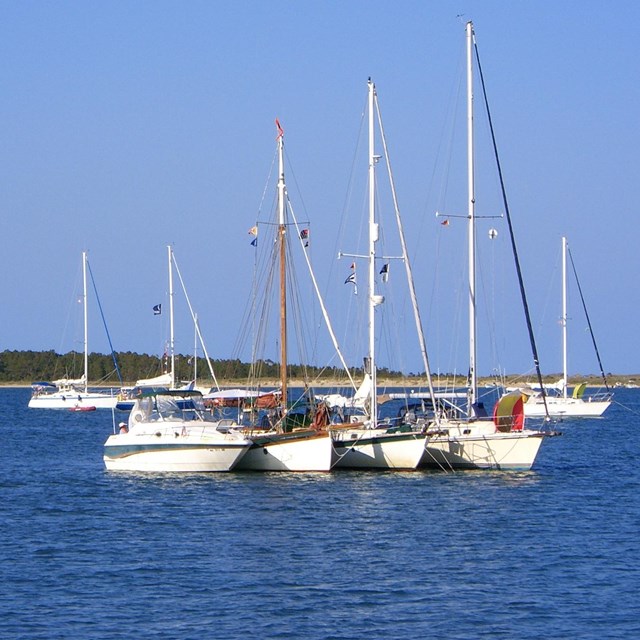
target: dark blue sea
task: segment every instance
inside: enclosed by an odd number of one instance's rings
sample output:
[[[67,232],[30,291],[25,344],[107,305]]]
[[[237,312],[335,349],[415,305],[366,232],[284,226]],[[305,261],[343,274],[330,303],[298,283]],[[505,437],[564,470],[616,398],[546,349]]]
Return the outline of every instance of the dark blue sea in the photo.
[[[532,472],[393,473],[341,472],[329,474],[128,475],[105,472],[101,449],[112,428],[110,412],[74,413],[27,409],[29,389],[2,389],[0,393],[4,415],[0,451],[0,567],[0,639],[68,639],[363,639],[392,638],[591,639],[640,637],[640,390],[620,390],[605,418],[560,423],[561,437],[545,440]]]

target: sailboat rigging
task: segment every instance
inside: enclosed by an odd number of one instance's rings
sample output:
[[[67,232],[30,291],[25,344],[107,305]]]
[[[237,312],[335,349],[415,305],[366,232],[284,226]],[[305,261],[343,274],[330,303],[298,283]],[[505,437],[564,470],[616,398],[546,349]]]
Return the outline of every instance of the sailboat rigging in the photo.
[[[442,415],[437,424],[430,425],[427,431],[427,440],[421,466],[443,469],[483,468],[506,469],[528,469],[533,465],[546,432],[525,429],[521,395],[517,392],[504,395],[497,403],[491,418],[485,415],[478,403],[476,324],[477,312],[475,282],[476,263],[475,188],[473,100],[473,52],[478,57],[473,24],[469,21],[466,25],[467,77],[467,139],[468,247],[469,329],[469,373],[466,415]],[[520,266],[515,249],[515,241],[505,193],[501,170],[499,170],[504,204],[507,215],[523,304],[527,320],[534,359],[538,368],[537,351],[530,326],[528,310]],[[492,140],[497,161],[497,149],[491,124]]]
[[[278,311],[279,327],[279,392],[270,398],[263,395],[247,393],[244,398],[253,400],[255,410],[262,404],[262,412],[254,412],[252,423],[245,427],[245,432],[253,444],[240,461],[237,468],[256,471],[329,471],[333,464],[332,444],[323,419],[307,389],[303,397],[295,401],[297,406],[309,405],[303,415],[295,413],[289,406],[288,337],[288,284],[287,243],[289,223],[287,213],[287,195],[284,165],[284,131],[276,118],[278,167],[276,239],[273,245],[272,264],[276,266],[279,276],[279,307]],[[232,397],[238,397],[238,390],[231,390]],[[255,413],[261,413],[261,419]]]
[[[133,407],[135,398],[131,392],[140,388],[153,388],[174,390],[178,389],[187,390],[195,387],[197,370],[194,366],[194,376],[184,384],[178,385],[176,379],[175,335],[174,290],[174,270],[177,275],[194,324],[196,347],[199,342],[203,350],[210,374],[216,389],[220,389],[215,374],[200,328],[196,313],[193,308],[172,247],[172,245],[167,246],[169,297],[169,340],[163,361],[163,365],[167,369],[160,375],[150,378],[137,380],[134,387],[121,390],[116,408],[122,410],[129,410]],[[195,349],[193,358],[197,360]]]
[[[562,237],[562,314],[561,318],[563,375],[559,383],[559,393],[548,387],[542,387],[521,389],[525,396],[524,411],[526,416],[537,417],[543,417],[546,401],[546,409],[551,417],[597,417],[602,415],[611,404],[612,395],[609,389],[582,292],[566,237]],[[568,393],[568,341],[567,336],[568,326],[567,303],[567,257],[570,258],[595,351],[603,380],[607,391],[603,393],[598,393],[585,396],[586,383],[580,383],[575,387],[570,397]]]
[[[100,408],[112,408],[116,406],[117,396],[112,390],[106,391],[90,390],[88,383],[89,371],[87,275],[90,274],[104,323],[104,317],[93,278],[90,269],[87,252],[82,252],[83,291],[82,297],[83,307],[83,356],[84,372],[80,379],[63,378],[49,382],[38,382],[32,384],[32,395],[28,404],[28,408],[57,409],[67,409],[77,411],[88,411]],[[112,354],[118,377],[122,381],[109,335],[107,331]]]
[[[365,380],[362,387],[367,393],[363,404],[366,414],[361,423],[332,425],[330,429],[337,458],[335,466],[350,468],[415,469],[423,456],[425,437],[421,425],[410,425],[402,421],[391,423],[380,423],[378,417],[378,402],[376,344],[376,318],[377,308],[384,304],[384,296],[376,292],[376,261],[379,257],[377,247],[379,239],[379,222],[376,216],[376,166],[381,157],[376,154],[375,143],[375,113],[381,121],[375,85],[370,78],[368,84],[368,250],[365,255],[345,253],[339,255],[366,261],[368,278],[367,313],[367,339],[368,349],[365,361]],[[408,260],[405,251],[401,259]],[[394,203],[398,212],[394,189]]]

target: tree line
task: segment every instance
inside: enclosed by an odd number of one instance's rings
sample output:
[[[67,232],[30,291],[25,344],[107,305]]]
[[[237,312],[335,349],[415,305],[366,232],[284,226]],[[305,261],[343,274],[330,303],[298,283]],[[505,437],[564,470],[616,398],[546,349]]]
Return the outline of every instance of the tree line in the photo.
[[[63,378],[79,379],[84,371],[84,353],[74,351],[60,355],[54,351],[6,351],[0,352],[0,383],[28,384],[39,381],[50,381]],[[113,355],[90,353],[88,363],[89,383],[119,386],[118,368],[124,385],[134,384],[136,380],[158,376],[168,371],[170,366],[168,358],[132,352],[117,352]],[[277,379],[281,373],[278,363],[268,360],[262,360],[252,364],[233,359],[225,360],[210,360],[217,380]],[[199,356],[194,363],[194,356],[175,354],[175,372],[177,381],[188,381],[193,379],[195,370],[199,380],[211,380],[210,370],[205,358]],[[292,364],[287,367],[290,378],[321,380],[346,378],[345,372],[340,368]],[[382,368],[378,375],[399,379],[403,374]],[[357,379],[361,379],[363,372],[357,369],[351,372]]]

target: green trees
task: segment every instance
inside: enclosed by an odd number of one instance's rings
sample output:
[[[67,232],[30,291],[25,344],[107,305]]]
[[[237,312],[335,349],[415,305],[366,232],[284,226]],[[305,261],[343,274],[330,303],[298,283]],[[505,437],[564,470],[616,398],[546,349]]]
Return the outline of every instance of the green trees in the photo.
[[[54,351],[6,351],[0,352],[0,383],[29,384],[36,381],[50,381],[64,377],[77,379],[82,376],[84,369],[83,354],[75,351],[60,355]],[[120,352],[115,355],[125,384],[132,384],[139,379],[154,377],[168,370],[169,364],[167,360],[156,356],[131,352]],[[280,375],[279,365],[271,360],[261,361],[252,366],[237,359],[225,360],[211,360],[218,381],[227,380],[245,381],[255,374],[264,379],[277,379]],[[98,353],[89,353],[89,383],[118,386],[119,382],[112,356]],[[341,369],[306,366],[291,364],[288,373],[294,378],[331,379],[344,379],[344,373]],[[193,356],[177,354],[175,358],[176,366],[176,382],[192,381],[194,373]],[[205,358],[197,358],[197,372],[199,381],[210,379],[209,368]],[[358,376],[363,373],[357,370],[354,375]],[[385,370],[385,375],[395,375]]]

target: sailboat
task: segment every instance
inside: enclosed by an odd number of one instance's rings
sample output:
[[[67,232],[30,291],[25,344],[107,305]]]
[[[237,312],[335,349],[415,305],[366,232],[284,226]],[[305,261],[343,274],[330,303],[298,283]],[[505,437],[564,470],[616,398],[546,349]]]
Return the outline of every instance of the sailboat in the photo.
[[[51,382],[37,382],[32,384],[32,395],[28,404],[28,408],[55,409],[65,409],[75,411],[90,411],[103,408],[114,408],[118,397],[111,391],[99,391],[90,389],[88,385],[88,318],[87,295],[87,278],[88,258],[87,253],[83,251],[82,256],[83,280],[84,359],[84,372],[81,378],[77,379],[62,378]]]
[[[417,467],[423,455],[425,436],[421,429],[409,424],[383,424],[378,421],[376,346],[376,308],[384,302],[384,297],[376,292],[376,244],[379,238],[379,224],[376,219],[375,197],[376,193],[376,165],[379,158],[375,152],[375,127],[374,122],[377,103],[375,84],[369,79],[368,83],[369,201],[369,234],[367,255],[340,254],[354,258],[366,258],[368,271],[368,354],[365,360],[365,381],[360,389],[365,389],[366,397],[362,403],[368,413],[360,423],[331,425],[330,430],[335,452],[337,468],[351,468],[413,470]]]
[[[525,416],[534,417],[545,417],[546,412],[552,417],[600,417],[610,405],[612,394],[608,392],[585,396],[586,384],[583,382],[575,386],[571,396],[568,392],[568,375],[567,354],[568,350],[567,333],[567,255],[569,250],[566,237],[562,237],[562,316],[561,320],[562,334],[563,376],[557,385],[554,385],[555,393],[545,387],[545,397],[542,396],[542,390],[529,388],[521,390],[525,396],[524,409]]]
[[[245,433],[253,443],[238,464],[237,469],[257,471],[329,471],[333,464],[332,442],[320,413],[314,415],[311,424],[298,423],[299,417],[288,407],[288,370],[287,350],[288,344],[287,319],[287,197],[284,168],[284,132],[276,119],[278,164],[277,205],[277,236],[274,246],[277,252],[273,265],[278,264],[280,301],[279,319],[280,331],[280,388],[271,398],[273,406],[263,412],[262,421],[245,427]]]
[[[452,469],[489,469],[528,470],[533,465],[546,432],[525,428],[522,396],[517,391],[504,395],[497,403],[492,416],[486,415],[478,398],[478,389],[476,364],[476,253],[474,160],[473,103],[473,51],[475,38],[472,22],[467,22],[466,27],[467,59],[467,90],[468,212],[468,244],[469,338],[469,374],[467,408],[465,412],[452,416],[436,415],[436,420],[430,424],[426,431],[427,439],[420,466],[447,470]]]
[[[175,257],[172,246],[167,245],[169,289],[169,317],[170,333],[166,359],[167,371],[155,377],[137,380],[134,387],[121,390],[116,407],[120,410],[130,410],[134,407],[135,395],[131,392],[140,388],[151,389],[167,389],[171,390],[180,389],[191,390],[195,385],[196,370],[194,368],[194,379],[179,387],[176,383],[174,311],[174,268],[178,275],[194,322],[196,336],[203,348],[214,382],[217,383],[198,323],[181,276]]]

